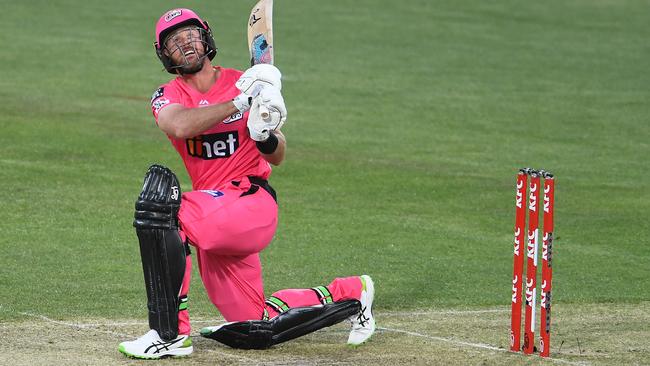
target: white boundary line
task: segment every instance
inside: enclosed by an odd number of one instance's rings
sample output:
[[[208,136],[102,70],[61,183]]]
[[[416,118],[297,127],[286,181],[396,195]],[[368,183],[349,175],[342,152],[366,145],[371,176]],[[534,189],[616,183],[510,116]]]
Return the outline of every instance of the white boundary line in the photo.
[[[493,351],[507,353],[511,351],[505,349],[490,345],[481,343],[473,343],[454,339],[428,335],[415,332],[407,331],[393,328],[381,327],[376,328],[380,330],[401,333],[413,336],[425,338],[448,343],[454,344],[460,346],[464,346],[468,347],[484,349]],[[548,357],[547,360],[559,363],[571,365],[582,366],[590,365],[590,363],[585,361],[581,362],[575,362],[557,358]]]

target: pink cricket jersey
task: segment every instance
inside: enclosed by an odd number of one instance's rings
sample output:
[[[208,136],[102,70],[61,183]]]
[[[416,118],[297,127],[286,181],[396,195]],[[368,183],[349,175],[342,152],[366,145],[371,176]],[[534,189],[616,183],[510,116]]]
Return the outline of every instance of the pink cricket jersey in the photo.
[[[271,172],[271,165],[262,158],[248,132],[247,127],[248,112],[244,113],[237,112],[201,134],[192,138],[184,139],[177,139],[167,136],[182,158],[192,182],[194,190],[214,190],[231,181],[246,176],[255,176],[267,179]],[[164,108],[173,104],[180,104],[189,108],[196,108],[230,101],[241,92],[234,86],[242,72],[234,69],[214,67],[220,71],[220,76],[210,90],[205,93],[200,93],[185,83],[180,76],[161,86],[153,93],[151,101],[152,111],[157,123],[158,119],[158,113]]]

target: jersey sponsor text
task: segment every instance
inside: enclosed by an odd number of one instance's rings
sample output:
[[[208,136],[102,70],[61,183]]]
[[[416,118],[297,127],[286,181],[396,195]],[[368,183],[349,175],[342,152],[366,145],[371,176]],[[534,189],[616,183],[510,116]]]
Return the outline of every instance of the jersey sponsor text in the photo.
[[[197,136],[186,140],[187,151],[190,156],[196,157],[207,160],[231,157],[239,146],[239,137],[237,131],[229,131],[222,133],[217,133]]]

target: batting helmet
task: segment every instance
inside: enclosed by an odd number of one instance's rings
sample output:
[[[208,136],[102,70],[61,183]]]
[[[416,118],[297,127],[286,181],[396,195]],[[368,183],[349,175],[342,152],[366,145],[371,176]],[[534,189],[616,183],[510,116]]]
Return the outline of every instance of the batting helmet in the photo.
[[[194,11],[184,8],[178,8],[169,11],[162,15],[156,24],[156,38],[154,45],[157,55],[165,68],[169,73],[176,74],[176,70],[180,67],[173,64],[170,58],[163,51],[165,44],[166,37],[175,30],[184,26],[191,25],[197,25],[201,30],[201,39],[205,49],[205,54],[211,61],[216,55],[216,48],[210,27],[207,22],[202,20]]]

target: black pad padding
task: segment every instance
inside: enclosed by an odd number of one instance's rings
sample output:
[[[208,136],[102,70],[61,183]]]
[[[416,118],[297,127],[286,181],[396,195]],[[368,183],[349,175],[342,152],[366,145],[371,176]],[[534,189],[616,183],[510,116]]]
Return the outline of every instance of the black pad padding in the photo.
[[[139,240],[147,297],[148,318],[150,329],[157,330],[161,338],[168,341],[176,338],[178,334],[178,314],[180,302],[179,298],[186,266],[186,250],[177,230],[149,229],[136,229]]]
[[[361,306],[358,300],[349,300],[316,306],[292,308],[270,320],[257,320],[229,323],[222,326],[214,332],[202,335],[234,348],[245,349],[264,349],[296,338],[326,327],[331,326],[359,313]]]
[[[135,205],[135,212],[133,225],[137,228],[146,228],[177,229],[178,225],[177,215],[180,208],[181,196],[180,185],[176,176],[172,171],[167,168],[160,165],[152,165],[148,170],[145,176],[142,190]]]
[[[182,241],[178,229],[178,223],[177,214],[180,207],[180,186],[176,177],[169,169],[158,165],[152,165],[145,176],[143,189],[136,202],[136,208],[134,224],[140,245],[140,250],[147,294],[147,303],[150,328],[156,330],[162,339],[168,341],[178,337],[178,314],[180,302],[179,298],[186,266],[186,247]]]
[[[245,321],[226,324],[221,327],[216,331],[203,336],[217,341],[233,348],[240,349],[266,349],[273,345],[273,327],[271,321],[261,320],[256,320],[252,321]]]

